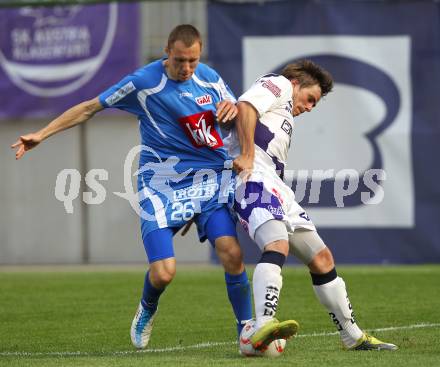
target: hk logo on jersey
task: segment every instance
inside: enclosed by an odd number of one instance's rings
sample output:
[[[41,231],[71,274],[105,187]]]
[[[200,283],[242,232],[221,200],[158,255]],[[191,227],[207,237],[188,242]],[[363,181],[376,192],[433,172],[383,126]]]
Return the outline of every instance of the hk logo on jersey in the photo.
[[[219,134],[215,129],[215,117],[212,111],[207,111],[180,118],[179,121],[186,135],[187,135],[194,147],[199,148],[206,146],[212,149],[216,149],[223,146],[223,142]]]
[[[196,97],[195,99],[198,105],[203,106],[203,105],[212,104],[212,99],[211,95],[202,95],[204,96]]]

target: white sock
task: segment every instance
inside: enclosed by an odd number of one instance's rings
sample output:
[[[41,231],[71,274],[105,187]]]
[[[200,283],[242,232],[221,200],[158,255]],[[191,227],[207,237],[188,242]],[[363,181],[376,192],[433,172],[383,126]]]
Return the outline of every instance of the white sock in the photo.
[[[321,285],[313,286],[316,295],[320,302],[328,311],[334,323],[340,334],[343,344],[348,348],[354,346],[358,340],[362,337],[363,333],[355,321],[353,311],[346,290],[345,283],[342,278],[338,277],[331,282]]]
[[[253,276],[253,287],[255,308],[256,328],[258,329],[266,323],[274,318],[275,316],[282,285],[281,267],[271,263],[259,263],[256,267]]]

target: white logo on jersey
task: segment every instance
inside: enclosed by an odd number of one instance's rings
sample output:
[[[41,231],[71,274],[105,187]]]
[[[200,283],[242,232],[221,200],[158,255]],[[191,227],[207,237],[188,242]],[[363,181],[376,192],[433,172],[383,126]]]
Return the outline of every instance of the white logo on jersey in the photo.
[[[216,149],[223,146],[223,143],[221,137],[215,128],[215,117],[211,110],[184,117],[178,119],[185,133],[190,140],[193,146],[197,148],[208,147],[212,149]]]
[[[198,105],[202,106],[203,105],[212,104],[212,99],[211,95],[202,95],[204,96],[196,97],[195,99]]]
[[[289,122],[288,120],[284,119],[284,120],[281,126],[281,129],[289,135],[290,138],[292,134],[292,126]]]
[[[200,145],[206,145],[211,147],[217,145],[218,143],[215,137],[211,134],[211,130],[212,126],[206,126],[206,120],[203,115],[202,115],[196,125],[197,129],[193,130],[190,124],[186,122],[186,126],[191,134],[196,143]]]
[[[179,98],[189,97],[187,98],[192,98],[193,96],[194,95],[190,92],[181,92],[179,96],[181,97]]]
[[[133,83],[134,82],[130,82],[126,84],[119,89],[111,95],[105,99],[105,102],[110,106],[116,103],[136,89]]]

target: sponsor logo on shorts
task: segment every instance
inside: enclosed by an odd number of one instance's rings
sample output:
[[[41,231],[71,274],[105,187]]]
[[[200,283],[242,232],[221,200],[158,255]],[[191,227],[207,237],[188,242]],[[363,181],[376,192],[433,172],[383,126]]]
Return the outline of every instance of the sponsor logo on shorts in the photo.
[[[269,204],[267,207],[267,208],[271,213],[272,214],[278,216],[282,216],[284,215],[284,211],[281,206],[277,207],[273,207],[273,206]]]
[[[174,201],[185,201],[189,199],[208,199],[214,196],[219,187],[219,185],[215,182],[203,182],[202,184],[198,185],[191,186],[186,188],[180,189],[174,191]]]
[[[306,212],[301,212],[299,215],[299,216],[307,221],[310,221],[310,217],[308,216]]]

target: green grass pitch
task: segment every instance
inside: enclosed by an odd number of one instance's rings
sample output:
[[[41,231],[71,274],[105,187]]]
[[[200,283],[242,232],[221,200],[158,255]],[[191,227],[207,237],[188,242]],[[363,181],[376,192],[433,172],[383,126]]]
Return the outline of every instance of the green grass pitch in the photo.
[[[136,352],[130,345],[129,330],[143,284],[143,271],[138,267],[93,268],[89,267],[59,268],[55,270],[20,270],[0,267],[0,366],[229,366],[388,366],[440,366],[440,265],[424,266],[368,267],[339,267],[339,274],[345,279],[359,325],[381,339],[395,343],[401,348],[395,352],[351,352],[343,351],[330,319],[314,296],[309,277],[304,267],[285,267],[282,295],[277,316],[281,319],[295,318],[301,327],[298,337],[288,342],[286,352],[277,359],[245,358],[238,355],[233,314],[227,299],[222,270],[217,267],[196,267],[180,266],[175,279],[162,298],[148,351]]]

